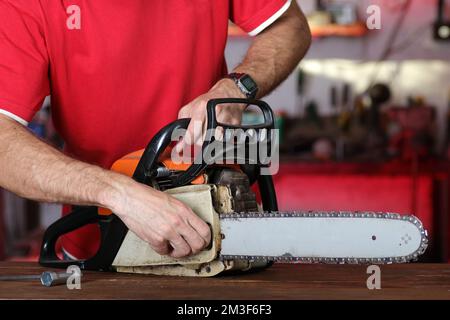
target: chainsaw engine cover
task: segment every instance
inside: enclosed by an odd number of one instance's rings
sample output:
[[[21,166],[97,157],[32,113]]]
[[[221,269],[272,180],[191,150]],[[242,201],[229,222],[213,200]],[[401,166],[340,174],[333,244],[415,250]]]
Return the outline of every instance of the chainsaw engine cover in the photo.
[[[128,232],[118,253],[113,263],[113,267],[128,266],[170,265],[177,264],[199,264],[211,262],[215,259],[220,248],[220,226],[218,213],[214,209],[212,199],[211,190],[212,186],[208,185],[193,185],[167,190],[166,193],[168,193],[190,207],[198,216],[212,227],[212,242],[209,249],[203,251],[196,255],[181,259],[177,259],[160,255],[153,250],[149,244],[139,238],[136,234],[131,231]]]
[[[118,253],[113,263],[113,267],[117,272],[151,274],[163,275],[211,277],[225,271],[243,271],[267,266],[267,262],[257,262],[245,260],[219,260],[222,239],[220,221],[220,214],[229,214],[239,209],[239,212],[253,212],[258,210],[255,194],[251,190],[247,176],[241,172],[228,168],[216,168],[209,172],[208,179],[215,184],[193,185],[172,189],[165,191],[188,206],[201,218],[212,227],[212,242],[209,248],[196,255],[187,258],[177,259],[166,256],[159,255],[144,241],[139,238],[132,232],[128,232]]]

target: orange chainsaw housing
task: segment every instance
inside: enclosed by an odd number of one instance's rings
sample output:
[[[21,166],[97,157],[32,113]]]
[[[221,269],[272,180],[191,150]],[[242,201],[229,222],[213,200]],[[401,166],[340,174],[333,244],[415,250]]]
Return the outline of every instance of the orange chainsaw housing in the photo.
[[[112,165],[111,170],[115,172],[123,174],[127,176],[132,177],[141,158],[144,152],[144,149],[131,153],[118,160]],[[175,171],[185,171],[189,168],[191,164],[187,163],[175,163],[170,159],[171,149],[167,148],[161,156],[160,162],[164,165],[167,169]],[[98,214],[103,216],[107,216],[112,214],[111,210],[104,208],[98,208]],[[205,184],[205,179],[203,175],[201,175],[191,182],[191,184]]]

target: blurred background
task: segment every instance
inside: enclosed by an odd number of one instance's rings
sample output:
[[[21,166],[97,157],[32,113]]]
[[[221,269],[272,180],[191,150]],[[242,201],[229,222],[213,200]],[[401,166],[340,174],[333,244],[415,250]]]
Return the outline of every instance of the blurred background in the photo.
[[[274,92],[265,99],[277,113],[277,127],[281,130],[280,152],[281,160],[279,173],[274,177],[281,210],[364,210],[396,212],[417,215],[429,231],[431,246],[422,261],[437,262],[450,262],[449,215],[450,140],[450,0],[297,0],[307,16],[313,35],[313,43],[309,52],[293,74]],[[37,260],[43,230],[60,216],[61,209],[59,205],[40,204],[20,198],[0,189],[0,260]],[[252,39],[236,27],[230,24],[226,56],[230,70],[241,61]],[[62,145],[50,122],[49,101],[44,106],[30,126],[35,133],[57,145]]]

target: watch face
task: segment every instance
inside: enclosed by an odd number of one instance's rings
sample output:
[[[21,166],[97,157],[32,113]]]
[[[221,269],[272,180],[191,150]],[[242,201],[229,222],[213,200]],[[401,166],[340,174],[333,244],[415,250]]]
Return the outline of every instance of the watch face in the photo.
[[[253,92],[258,89],[256,84],[250,76],[247,75],[240,79],[240,81],[242,84],[248,91]]]

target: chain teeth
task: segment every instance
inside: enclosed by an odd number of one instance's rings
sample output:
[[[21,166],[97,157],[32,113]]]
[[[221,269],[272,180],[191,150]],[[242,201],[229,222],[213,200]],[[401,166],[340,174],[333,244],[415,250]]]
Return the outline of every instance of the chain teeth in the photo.
[[[309,217],[320,218],[365,218],[386,219],[407,221],[413,224],[419,229],[421,236],[421,243],[418,249],[410,255],[397,257],[371,258],[354,258],[344,257],[340,258],[322,257],[303,257],[281,256],[254,256],[224,255],[220,256],[220,260],[239,260],[275,262],[304,263],[310,264],[313,263],[338,264],[382,264],[405,263],[417,260],[419,256],[425,252],[428,246],[428,236],[427,232],[424,228],[422,223],[417,217],[410,215],[401,215],[396,213],[372,212],[367,212],[333,211],[329,212],[321,211],[295,211],[293,212],[256,212],[236,213],[224,214],[219,217],[222,219],[235,219],[258,218],[305,218]]]

